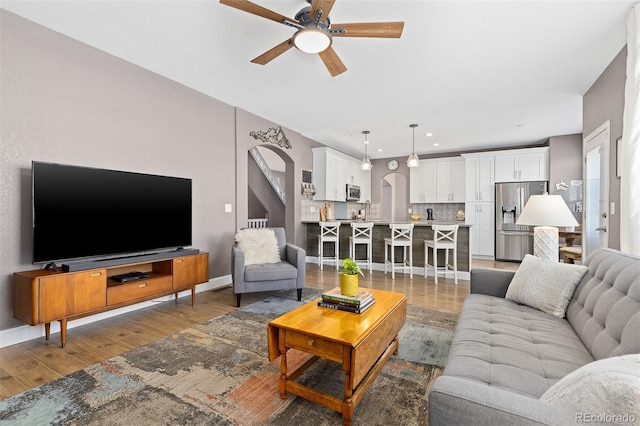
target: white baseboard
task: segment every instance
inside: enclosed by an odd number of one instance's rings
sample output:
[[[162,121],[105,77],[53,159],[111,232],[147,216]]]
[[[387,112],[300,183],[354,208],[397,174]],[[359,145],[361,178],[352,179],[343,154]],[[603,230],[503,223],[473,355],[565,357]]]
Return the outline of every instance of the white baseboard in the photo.
[[[94,315],[81,318],[68,322],[68,329],[70,329],[126,313],[152,306],[156,304],[173,300],[174,295],[168,295],[151,300],[120,308]],[[0,348],[20,343],[45,336],[44,324],[35,326],[24,325],[5,330],[0,331]],[[207,283],[200,284],[196,286],[196,293],[207,291],[226,286],[232,283],[231,275],[222,276],[210,279]],[[51,323],[51,334],[60,332],[60,328],[58,320]],[[190,289],[179,293],[178,297],[190,296]]]

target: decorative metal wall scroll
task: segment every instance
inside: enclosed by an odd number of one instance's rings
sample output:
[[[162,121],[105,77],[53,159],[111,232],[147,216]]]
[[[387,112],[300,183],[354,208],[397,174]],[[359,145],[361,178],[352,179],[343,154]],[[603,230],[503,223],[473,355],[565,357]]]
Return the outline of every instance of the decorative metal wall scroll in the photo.
[[[266,131],[251,131],[249,135],[255,138],[253,139],[258,139],[264,142],[274,143],[275,144],[282,148],[291,149],[292,145],[286,137],[281,127],[279,126],[276,128],[270,128]]]

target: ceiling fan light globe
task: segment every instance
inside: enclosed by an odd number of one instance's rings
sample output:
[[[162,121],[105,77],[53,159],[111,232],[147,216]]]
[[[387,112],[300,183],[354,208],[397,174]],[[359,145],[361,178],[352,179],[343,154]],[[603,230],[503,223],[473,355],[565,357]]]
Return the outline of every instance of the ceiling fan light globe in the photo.
[[[318,53],[322,52],[331,46],[332,40],[328,33],[319,29],[303,29],[296,32],[293,37],[293,43],[296,48],[306,53]]]
[[[407,167],[411,168],[415,167],[419,167],[419,160],[418,156],[414,153],[409,156],[407,160]]]

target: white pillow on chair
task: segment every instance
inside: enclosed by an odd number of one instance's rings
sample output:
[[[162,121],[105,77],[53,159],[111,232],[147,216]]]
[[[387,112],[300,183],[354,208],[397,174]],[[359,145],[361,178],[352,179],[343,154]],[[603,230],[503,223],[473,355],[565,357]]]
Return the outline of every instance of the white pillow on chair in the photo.
[[[277,263],[281,261],[277,240],[273,230],[266,228],[252,228],[239,230],[236,234],[235,239],[239,247],[244,253],[245,266],[255,264]]]

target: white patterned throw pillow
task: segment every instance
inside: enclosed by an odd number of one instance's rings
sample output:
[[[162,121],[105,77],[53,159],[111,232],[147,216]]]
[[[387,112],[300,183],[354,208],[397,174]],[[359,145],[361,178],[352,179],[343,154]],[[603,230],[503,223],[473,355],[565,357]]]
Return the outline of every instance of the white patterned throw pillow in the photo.
[[[527,254],[515,274],[508,288],[505,298],[537,309],[562,319],[576,287],[588,269],[586,266],[549,261]]]
[[[632,354],[594,361],[570,373],[552,386],[542,395],[540,399],[551,404],[569,409],[576,413],[576,423],[588,423],[635,424],[640,421],[640,354]]]
[[[276,237],[273,229],[263,228],[240,229],[236,234],[235,239],[239,247],[244,253],[245,266],[255,264],[277,263],[281,261]]]

